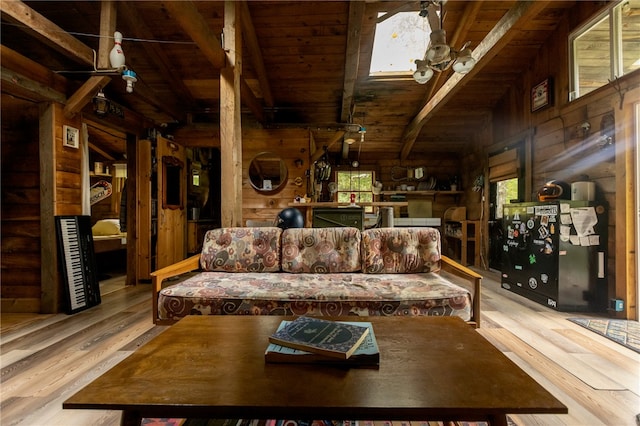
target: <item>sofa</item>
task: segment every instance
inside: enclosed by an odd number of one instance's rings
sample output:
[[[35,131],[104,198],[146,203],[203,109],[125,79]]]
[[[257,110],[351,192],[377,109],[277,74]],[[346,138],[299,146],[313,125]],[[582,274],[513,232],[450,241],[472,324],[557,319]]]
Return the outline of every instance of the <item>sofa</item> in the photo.
[[[440,232],[434,228],[375,228],[362,231],[350,227],[281,229],[277,227],[230,227],[210,230],[205,234],[201,253],[153,272],[152,277],[154,323],[170,324],[187,315],[277,315],[348,316],[407,315],[458,316],[476,327],[480,327],[480,296],[482,276],[441,254]]]

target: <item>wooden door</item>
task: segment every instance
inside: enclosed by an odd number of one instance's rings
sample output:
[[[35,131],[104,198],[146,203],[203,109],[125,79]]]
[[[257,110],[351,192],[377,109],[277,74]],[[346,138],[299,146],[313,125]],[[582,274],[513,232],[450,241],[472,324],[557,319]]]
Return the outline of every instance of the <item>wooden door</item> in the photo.
[[[159,136],[157,142],[157,184],[158,192],[157,245],[156,249],[157,269],[170,265],[186,257],[186,189],[187,177],[185,148],[176,142]]]

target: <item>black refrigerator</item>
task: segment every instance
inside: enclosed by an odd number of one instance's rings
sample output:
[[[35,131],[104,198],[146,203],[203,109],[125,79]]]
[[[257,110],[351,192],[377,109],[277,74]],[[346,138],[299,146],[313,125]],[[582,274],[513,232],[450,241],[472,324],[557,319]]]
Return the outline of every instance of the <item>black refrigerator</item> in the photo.
[[[556,310],[568,312],[597,312],[606,310],[608,293],[606,271],[607,225],[607,210],[601,202],[558,200],[550,202],[513,203],[504,205],[501,287]]]

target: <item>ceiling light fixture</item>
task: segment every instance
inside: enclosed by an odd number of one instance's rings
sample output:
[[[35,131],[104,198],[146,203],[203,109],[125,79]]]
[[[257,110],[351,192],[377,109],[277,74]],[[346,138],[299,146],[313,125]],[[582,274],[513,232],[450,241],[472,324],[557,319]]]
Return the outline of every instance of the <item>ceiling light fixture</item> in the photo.
[[[350,123],[345,126],[345,135],[344,142],[349,145],[351,145],[356,142],[356,134],[360,134],[360,142],[364,141],[364,135],[366,132],[366,128],[359,124]]]
[[[134,85],[137,81],[137,75],[134,71],[129,69],[125,69],[122,73],[122,79],[125,80],[126,84],[126,92],[128,93],[132,93],[134,89]]]
[[[444,4],[447,0],[422,0],[420,8],[419,16],[427,17],[432,28],[429,45],[422,60],[415,60],[416,66],[416,70],[413,75],[415,81],[421,84],[427,83],[433,75],[434,71],[441,72],[445,71],[452,67],[454,71],[461,74],[465,74],[472,70],[476,62],[472,55],[471,49],[467,47],[469,43],[467,42],[459,51],[449,46],[446,41],[446,33],[443,28],[444,10]],[[439,18],[438,12],[437,8],[439,8]]]
[[[103,116],[107,114],[109,110],[109,102],[101,88],[93,99],[94,109],[95,113],[100,116]]]

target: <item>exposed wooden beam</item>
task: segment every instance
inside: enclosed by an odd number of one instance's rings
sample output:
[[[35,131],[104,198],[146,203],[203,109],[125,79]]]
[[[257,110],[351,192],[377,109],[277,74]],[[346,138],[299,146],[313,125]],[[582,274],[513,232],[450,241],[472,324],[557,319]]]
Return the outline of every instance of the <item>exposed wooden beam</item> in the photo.
[[[274,102],[270,85],[259,42],[255,30],[247,2],[245,1],[241,2],[243,36],[248,55],[255,70],[260,85],[260,89],[266,106],[270,107],[274,106]]]
[[[115,161],[116,159],[114,156],[104,150],[100,147],[95,144],[90,142],[89,147],[94,151],[99,154],[107,160]]]
[[[69,34],[64,30],[38,13],[21,1],[0,1],[0,9],[3,14],[11,20],[18,23],[27,28],[29,32],[35,33],[39,39],[48,45],[72,59],[80,63],[94,65],[94,53],[92,49]]]
[[[517,35],[516,28],[524,22],[530,20],[540,13],[550,1],[518,1],[513,8],[508,11],[483,40],[473,52],[473,56],[477,62],[475,67],[468,74],[454,74],[447,81],[419,112],[406,128],[402,139],[403,143],[400,159],[406,160],[413,146],[422,127],[435,112],[445,105],[447,101],[463,87],[463,79],[469,80],[481,70],[489,61]]]
[[[419,1],[409,1],[394,9],[389,11],[383,15],[379,16],[376,20],[376,25],[394,16],[399,13],[409,11],[416,11],[419,7]]]
[[[328,142],[325,149],[329,150],[332,146],[340,141],[346,132],[343,130],[336,132]],[[310,162],[312,165],[316,161],[325,153],[324,145],[322,149],[316,149],[314,153],[312,154]]]
[[[362,30],[362,24],[365,8],[365,2],[357,1],[349,2],[349,11],[348,30],[347,47],[345,55],[345,61],[343,90],[342,105],[340,119],[343,123],[347,122],[350,116],[359,64],[360,41]]]
[[[0,75],[2,86],[2,90],[15,95],[39,101],[53,101],[61,103],[66,103],[66,98],[65,94],[57,91],[42,82],[35,81],[17,72],[1,67]]]
[[[97,67],[100,69],[107,69],[111,68],[111,65],[109,56],[114,44],[113,40],[113,36],[115,32],[117,15],[116,3],[111,0],[101,0],[100,19],[100,34],[97,58]],[[135,28],[135,25],[131,27]]]
[[[77,113],[81,111],[87,103],[89,103],[97,92],[108,84],[111,80],[111,78],[107,76],[92,76],[68,99],[63,110],[65,117],[72,118]]]
[[[219,70],[226,66],[226,61],[225,56],[228,56],[228,51],[225,55],[221,40],[216,34],[212,32],[204,18],[199,12],[192,1],[168,1],[163,3],[173,17],[196,44],[215,70]],[[261,106],[247,85],[241,92],[242,100],[257,118],[259,121],[264,122],[264,112]],[[225,44],[230,44],[229,40],[225,40]]]
[[[192,1],[166,1],[163,4],[175,20],[179,23],[181,27],[197,45],[202,53],[217,71],[225,66],[225,56],[220,37],[213,32],[204,18],[199,12]]]
[[[111,0],[102,0],[101,6],[100,29],[100,40],[98,56],[98,68],[103,69],[107,69],[111,68],[109,56],[111,50],[113,46],[113,37],[116,27],[117,10],[116,3]],[[172,101],[165,98],[160,99],[154,90],[153,90],[139,81],[136,85],[135,89],[136,95],[147,103],[177,120],[185,119],[185,112]],[[122,2],[123,12],[124,19],[130,24],[131,28],[146,28],[144,24],[144,20],[137,15],[133,7],[127,7],[126,2]],[[157,49],[154,43],[143,43],[144,47],[147,51],[151,50],[150,57],[152,61],[156,59],[154,48]],[[149,39],[154,38],[151,35]]]
[[[241,78],[241,98],[244,103],[254,115],[259,123],[265,123],[265,114],[264,109],[258,99],[253,92],[244,78]]]
[[[92,108],[85,106],[82,112],[83,121],[89,125],[110,133],[115,131],[134,134],[141,137],[145,134],[145,129],[153,127],[154,123],[149,119],[136,112],[121,106],[124,112],[124,119],[112,114],[108,114],[104,116],[99,116],[95,114]]]
[[[114,33],[116,24],[116,6],[114,2],[110,0],[104,0],[101,2],[100,29],[99,48],[97,56],[97,67],[100,69],[106,69],[111,67],[109,58],[109,54],[112,47],[111,36]],[[108,84],[112,79],[107,76],[92,76],[69,98],[63,110],[65,117],[71,118],[83,109],[86,104],[90,102],[95,93]]]
[[[351,122],[351,114],[356,81],[359,67],[360,46],[360,42],[362,30],[362,24],[365,8],[365,2],[357,1],[349,2],[349,11],[348,30],[347,47],[345,57],[345,63],[343,89],[342,104],[340,119],[342,123]],[[343,158],[347,157],[350,145],[343,141],[342,150]]]
[[[71,58],[81,63],[88,64],[94,67],[94,51],[61,28],[33,10],[20,1],[2,1],[0,4],[1,11],[14,20],[27,27],[47,44]],[[165,100],[160,101],[153,92],[139,83],[136,86],[136,93],[146,102],[176,118],[181,117],[179,109],[170,107]]]
[[[140,43],[145,50],[151,62],[167,81],[175,94],[179,93],[179,97],[183,101],[193,105],[194,100],[190,92],[179,75],[175,70],[174,65],[160,45],[156,43]],[[126,22],[128,26],[135,32],[135,36],[142,39],[153,40],[155,36],[146,24],[144,18],[140,15],[133,2],[119,2],[118,7],[120,11],[120,19]]]
[[[453,35],[449,41],[450,45],[454,46],[458,46],[458,43],[466,37],[475,20],[478,13],[483,3],[483,0],[475,0],[477,1],[468,2],[466,7]],[[439,88],[439,80],[443,77],[443,73],[437,73],[433,76],[426,98],[425,103],[432,97],[437,88]]]

